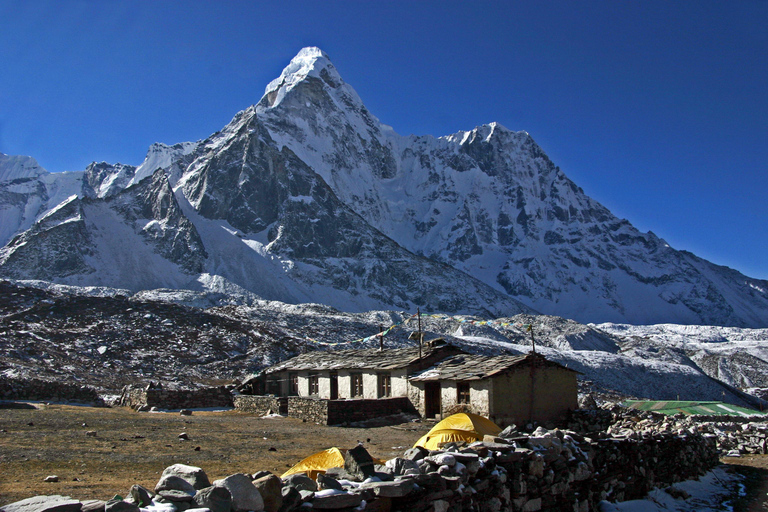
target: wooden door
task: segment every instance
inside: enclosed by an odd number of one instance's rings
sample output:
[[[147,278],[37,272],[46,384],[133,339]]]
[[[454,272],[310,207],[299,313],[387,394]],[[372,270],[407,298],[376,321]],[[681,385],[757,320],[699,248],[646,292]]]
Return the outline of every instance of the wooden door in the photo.
[[[334,400],[338,399],[338,374],[335,372],[330,372],[330,400]]]
[[[425,418],[433,418],[441,414],[441,388],[439,382],[425,382],[425,393],[424,397],[425,401]]]

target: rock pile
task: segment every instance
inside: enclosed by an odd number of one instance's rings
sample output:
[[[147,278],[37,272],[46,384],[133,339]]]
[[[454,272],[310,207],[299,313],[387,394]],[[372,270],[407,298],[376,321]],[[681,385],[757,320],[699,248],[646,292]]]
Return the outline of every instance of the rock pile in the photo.
[[[647,435],[667,434],[682,435],[698,433],[714,436],[721,455],[736,456],[743,454],[768,454],[768,418],[761,416],[748,417],[732,416],[686,416],[682,414],[669,416],[649,411],[641,411],[624,407],[614,404],[609,404],[606,409],[582,410],[572,411],[566,423],[566,427],[592,437],[598,438],[610,435],[616,437],[639,439]]]
[[[650,489],[701,475],[718,463],[714,437],[691,431],[681,435],[665,433],[589,438],[572,431],[539,429],[528,435],[509,427],[499,435],[470,445],[450,444],[435,452],[415,447],[379,466],[361,445],[346,452],[344,467],[329,469],[315,481],[302,474],[282,479],[266,471],[251,475],[237,474],[211,483],[202,469],[179,464],[166,469],[152,492],[134,484],[125,498],[118,496],[107,502],[81,502],[57,496],[47,503],[39,497],[5,506],[3,512],[126,512],[295,512],[306,509],[381,512],[524,512],[572,510],[582,512],[598,510],[601,500],[617,501],[642,497]]]

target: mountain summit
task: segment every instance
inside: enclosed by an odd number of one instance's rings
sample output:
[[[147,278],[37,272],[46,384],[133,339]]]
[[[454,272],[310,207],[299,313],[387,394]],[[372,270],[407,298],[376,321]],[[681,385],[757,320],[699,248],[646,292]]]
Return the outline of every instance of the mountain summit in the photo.
[[[140,289],[155,286],[247,293],[284,302],[320,302],[351,311],[390,308],[505,315],[534,310],[587,322],[661,323],[666,322],[748,326],[768,326],[768,284],[672,248],[652,233],[642,233],[589,197],[558,168],[528,134],[493,123],[443,137],[400,136],[370,113],[352,87],[345,83],[326,54],[317,48],[305,48],[293,59],[256,104],[237,114],[225,128],[203,141],[170,146],[155,144],[140,167],[94,164],[78,178],[71,172],[68,189],[82,199],[51,216],[53,186],[34,174],[0,184],[0,220],[11,227],[0,253],[0,275],[22,279],[45,279],[63,283]],[[132,255],[129,273],[115,268],[116,246]],[[37,254],[36,264],[26,266],[20,254]],[[56,234],[75,227],[77,236]],[[107,217],[115,226],[105,231]],[[80,262],[70,269],[64,261]]]

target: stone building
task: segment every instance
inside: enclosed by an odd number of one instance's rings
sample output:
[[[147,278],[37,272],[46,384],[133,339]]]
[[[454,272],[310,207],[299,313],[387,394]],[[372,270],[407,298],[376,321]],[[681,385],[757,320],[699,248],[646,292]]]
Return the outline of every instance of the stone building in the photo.
[[[376,399],[390,397],[409,397],[409,387],[408,378],[415,373],[430,367],[448,357],[464,353],[461,349],[437,339],[425,343],[421,350],[417,347],[394,349],[356,349],[337,351],[314,351],[290,359],[264,370],[259,378],[259,389],[254,390],[258,394],[264,393],[279,396],[299,396],[331,400],[344,399]]]
[[[569,410],[577,409],[577,372],[534,353],[516,356],[484,356],[463,354],[452,356],[408,379],[416,394],[410,398],[420,414],[426,417],[443,417],[456,412],[470,412],[489,418],[499,425],[524,424],[533,421],[541,423],[560,418]]]

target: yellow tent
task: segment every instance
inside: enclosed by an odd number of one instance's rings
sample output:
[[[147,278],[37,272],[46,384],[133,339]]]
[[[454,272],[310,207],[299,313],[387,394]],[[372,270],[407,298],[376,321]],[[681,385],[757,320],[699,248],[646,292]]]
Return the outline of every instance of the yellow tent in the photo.
[[[283,474],[281,478],[298,473],[305,473],[311,478],[316,480],[318,473],[324,473],[328,468],[335,467],[344,467],[344,455],[347,451],[334,447],[325,450],[314,454],[304,459],[295,465]]]
[[[424,436],[416,442],[414,446],[420,446],[432,450],[437,449],[442,445],[451,442],[466,442],[470,443],[480,440],[486,435],[496,435],[500,433],[502,429],[489,419],[472,413],[457,413],[446,418],[437,424]]]
[[[308,477],[316,480],[318,473],[325,473],[328,468],[337,467],[344,467],[346,450],[334,447],[328,449],[314,454],[304,459],[285,472],[281,477],[282,478],[298,473],[306,473]],[[374,464],[383,464],[384,462],[376,457],[372,457]]]

